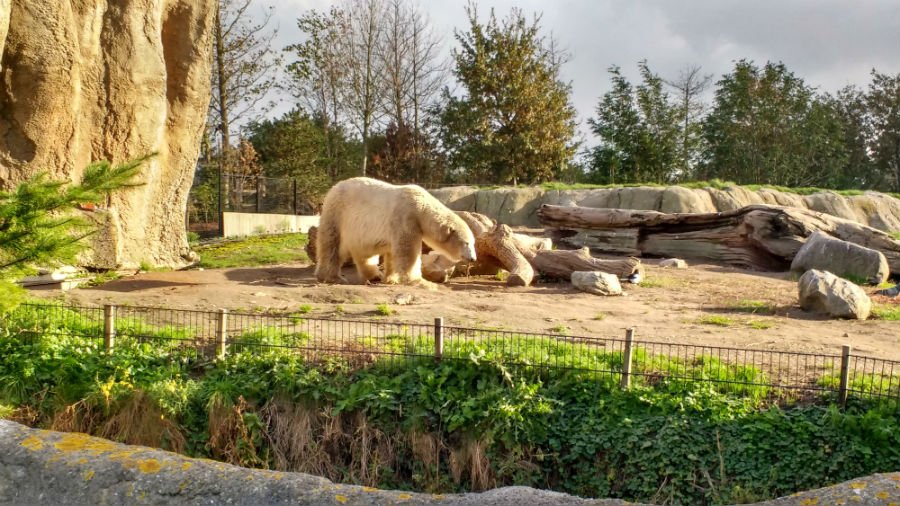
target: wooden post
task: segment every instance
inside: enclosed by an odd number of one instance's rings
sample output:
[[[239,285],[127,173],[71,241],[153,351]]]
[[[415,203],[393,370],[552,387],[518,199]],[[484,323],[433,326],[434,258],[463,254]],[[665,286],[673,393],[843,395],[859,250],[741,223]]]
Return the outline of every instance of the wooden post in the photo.
[[[104,347],[107,352],[111,351],[114,346],[115,336],[115,324],[116,306],[109,304],[104,306]]]
[[[226,354],[227,330],[227,309],[220,309],[218,315],[216,330],[216,355],[218,359],[224,359]]]
[[[851,348],[848,344],[847,345],[842,346],[841,360],[840,381],[838,396],[841,407],[845,407],[848,396],[849,372],[849,367]]]
[[[626,331],[623,355],[623,365],[621,383],[621,387],[627,390],[630,386],[630,380],[632,365],[632,358],[634,334],[634,328],[628,328]]]
[[[260,210],[260,197],[261,189],[260,180],[260,176],[256,176],[256,183],[255,206],[255,213],[259,214]]]
[[[434,319],[434,337],[435,359],[439,361],[443,356],[443,317],[438,317]]]

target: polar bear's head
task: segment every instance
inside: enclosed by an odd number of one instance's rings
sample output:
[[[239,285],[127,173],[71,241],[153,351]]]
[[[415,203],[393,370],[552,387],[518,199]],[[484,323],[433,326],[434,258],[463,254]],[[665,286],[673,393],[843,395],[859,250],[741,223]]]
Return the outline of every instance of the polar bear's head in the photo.
[[[471,262],[476,259],[474,235],[471,230],[461,218],[454,214],[446,214],[431,235],[426,233],[423,238],[424,242],[437,252],[457,263],[462,260]]]

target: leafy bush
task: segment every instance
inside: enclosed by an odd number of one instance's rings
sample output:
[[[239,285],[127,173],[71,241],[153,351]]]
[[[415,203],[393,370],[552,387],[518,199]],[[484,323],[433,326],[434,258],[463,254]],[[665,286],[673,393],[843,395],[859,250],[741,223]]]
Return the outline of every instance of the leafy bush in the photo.
[[[641,347],[634,350],[634,386],[625,392],[619,388],[622,353],[584,347],[572,338],[553,347],[540,338],[482,336],[446,342],[444,360],[437,362],[428,355],[432,343],[427,336],[390,335],[373,340],[366,348],[383,351],[365,365],[339,354],[313,362],[277,345],[303,343],[307,337],[265,328],[238,336],[225,360],[211,361],[190,348],[160,345],[192,334],[184,329],[157,328],[157,341],[138,341],[124,326],[115,350],[103,354],[99,316],[20,310],[0,324],[0,415],[50,428],[81,431],[127,442],[149,444],[246,466],[307,471],[341,482],[448,493],[517,483],[587,496],[686,504],[717,504],[764,499],[900,467],[900,414],[898,407],[853,401],[845,412],[826,405],[770,405],[770,389],[751,384],[768,382],[758,369],[727,364],[713,357],[678,359],[653,356]],[[858,388],[875,388],[877,379],[860,377]],[[723,383],[706,385],[687,378],[714,379]],[[550,369],[532,365],[555,362],[561,367]],[[402,358],[389,353],[425,354]],[[660,380],[659,370],[672,375]]]

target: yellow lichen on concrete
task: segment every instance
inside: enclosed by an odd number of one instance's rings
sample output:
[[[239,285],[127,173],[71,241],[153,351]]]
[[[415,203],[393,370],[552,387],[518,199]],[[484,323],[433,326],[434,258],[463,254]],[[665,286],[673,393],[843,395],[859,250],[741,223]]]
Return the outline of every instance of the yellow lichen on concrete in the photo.
[[[162,469],[161,465],[157,459],[143,459],[137,461],[137,468],[142,472],[146,474],[158,473]]]
[[[43,442],[38,438],[34,436],[30,436],[20,442],[20,446],[32,451],[41,450],[44,446]]]
[[[83,451],[88,452],[94,455],[99,455],[105,453],[110,453],[118,449],[121,446],[113,442],[91,437],[83,434],[73,433],[69,433],[64,435],[61,439],[54,444],[55,448],[64,453]]]
[[[348,497],[343,495],[339,494],[335,495],[335,500],[340,503],[343,504],[347,502],[348,502],[349,498]]]
[[[413,495],[406,493],[401,493],[396,496],[398,500],[402,501],[406,501],[411,499]]]
[[[807,498],[800,501],[800,505],[803,506],[814,506],[818,505],[819,501],[819,499],[815,497],[811,497],[813,498]]]
[[[191,468],[193,464],[190,462],[184,462],[183,464],[182,462],[181,469],[182,471],[186,471],[190,469]]]
[[[885,491],[881,491],[877,493],[876,492],[876,497],[880,499],[884,500],[889,498],[889,493]]]
[[[867,484],[864,482],[853,482],[850,484],[850,488],[856,490],[860,490],[866,488]]]
[[[95,473],[93,470],[88,470],[83,474],[85,481],[90,481],[93,477]]]

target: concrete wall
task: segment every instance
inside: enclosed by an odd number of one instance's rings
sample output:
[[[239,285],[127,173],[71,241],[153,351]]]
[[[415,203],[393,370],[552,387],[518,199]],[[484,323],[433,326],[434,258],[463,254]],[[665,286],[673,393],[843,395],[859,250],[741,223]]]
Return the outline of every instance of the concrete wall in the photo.
[[[225,212],[223,217],[224,223],[224,234],[225,238],[264,234],[293,232],[306,233],[311,226],[318,226],[320,216],[309,216],[274,214],[267,214],[245,213]]]

